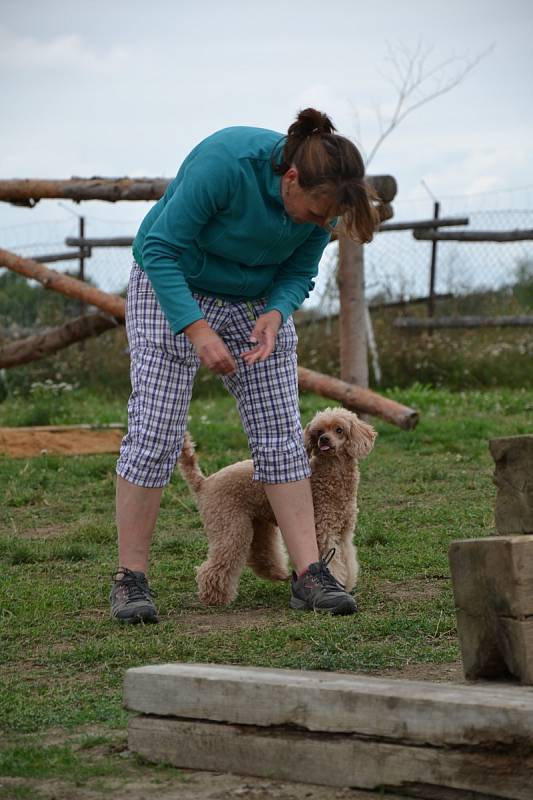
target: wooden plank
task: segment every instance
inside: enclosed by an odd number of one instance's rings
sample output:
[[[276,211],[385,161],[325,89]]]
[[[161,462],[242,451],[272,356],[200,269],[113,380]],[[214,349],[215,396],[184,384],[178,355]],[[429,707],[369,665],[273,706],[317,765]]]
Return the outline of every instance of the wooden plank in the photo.
[[[465,799],[475,793],[476,800],[503,798],[510,800],[531,800],[531,780],[533,761],[531,748],[510,747],[496,752],[483,748],[452,749],[399,744],[368,740],[345,734],[321,734],[278,728],[267,730],[255,727],[139,716],[130,719],[128,741],[130,750],[151,761],[168,763],[178,767],[218,771],[334,786],[399,792],[420,797]]]
[[[125,676],[125,706],[141,713],[263,726],[291,725],[314,731],[354,733],[412,742],[442,745],[461,745],[492,741],[503,743],[519,738],[533,743],[533,691],[522,687],[490,685],[474,686],[376,678],[361,675],[201,664],[164,664],[128,669]]]

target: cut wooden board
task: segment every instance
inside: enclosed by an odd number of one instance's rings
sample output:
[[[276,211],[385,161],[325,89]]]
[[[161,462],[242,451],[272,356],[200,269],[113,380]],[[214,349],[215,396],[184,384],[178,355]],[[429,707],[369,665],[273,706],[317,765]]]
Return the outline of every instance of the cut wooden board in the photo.
[[[516,748],[507,752],[468,748],[451,749],[367,740],[348,734],[330,734],[272,729],[207,722],[197,722],[139,715],[129,720],[129,748],[150,761],[162,762],[184,768],[215,770],[282,780],[300,781],[339,787],[354,787],[364,789],[382,789],[418,797],[442,800],[489,800],[504,798],[510,800],[532,800],[533,756],[531,750]]]
[[[94,429],[90,426],[55,426],[51,427],[0,428],[0,454],[4,454],[14,457],[30,457],[44,454],[57,455],[79,455],[105,453],[118,453],[124,430],[116,427],[103,429]]]
[[[289,726],[330,733],[344,732],[411,743],[447,746],[479,745],[485,747],[524,744],[533,748],[533,689],[505,684],[458,685],[381,678],[335,673],[199,664],[165,664],[129,669],[125,676],[125,706],[139,713],[258,726]]]

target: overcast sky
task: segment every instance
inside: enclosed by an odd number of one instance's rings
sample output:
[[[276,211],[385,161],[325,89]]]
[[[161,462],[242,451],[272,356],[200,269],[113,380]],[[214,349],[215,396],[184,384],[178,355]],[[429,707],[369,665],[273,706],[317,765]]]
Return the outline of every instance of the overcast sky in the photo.
[[[453,90],[414,110],[383,143],[368,169],[371,174],[393,173],[400,188],[394,206],[397,219],[428,218],[433,203],[422,182],[443,202],[443,213],[514,207],[533,208],[532,0],[382,0],[378,3],[345,0],[329,3],[312,0],[197,0],[193,3],[182,0],[0,0],[0,178],[93,176],[174,176],[183,158],[197,142],[217,129],[231,125],[254,125],[285,132],[300,108],[312,105],[330,114],[339,131],[355,141],[368,154],[379,135],[378,115],[386,125],[398,97],[393,56],[400,65],[417,51],[424,55],[424,75],[435,74],[409,102],[420,99],[451,80],[478,57],[489,51]],[[57,249],[76,223],[67,206],[85,214],[92,235],[133,235],[150,204],[59,203],[44,200],[33,210],[0,204],[0,245],[29,254]],[[115,268],[125,281],[129,267],[127,253],[120,253],[125,265]],[[101,272],[110,281],[111,268],[101,252]]]

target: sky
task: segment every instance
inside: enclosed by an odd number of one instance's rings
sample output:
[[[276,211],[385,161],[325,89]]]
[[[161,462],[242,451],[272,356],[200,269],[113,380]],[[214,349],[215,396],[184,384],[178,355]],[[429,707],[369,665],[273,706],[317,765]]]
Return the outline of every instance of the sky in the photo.
[[[398,69],[417,53],[416,65],[428,79],[408,101],[417,102],[454,79],[477,58],[479,63],[452,89],[411,112],[384,141],[368,167],[369,174],[393,174],[399,186],[394,206],[397,219],[428,217],[433,200],[478,197],[487,206],[531,208],[533,197],[533,109],[531,86],[533,71],[533,3],[529,0],[449,0],[445,3],[416,0],[383,0],[378,4],[349,0],[326,3],[315,0],[197,0],[193,3],[178,0],[77,0],[0,0],[0,178],[94,176],[174,176],[182,160],[197,142],[217,129],[231,125],[255,125],[285,132],[300,109],[311,105],[329,114],[338,129],[368,154],[397,102]],[[41,221],[67,219],[73,204],[50,200],[31,210],[0,203],[0,239],[12,243],[7,229]],[[83,213],[108,222],[116,236],[132,233],[150,206],[144,203],[110,204],[83,203]]]

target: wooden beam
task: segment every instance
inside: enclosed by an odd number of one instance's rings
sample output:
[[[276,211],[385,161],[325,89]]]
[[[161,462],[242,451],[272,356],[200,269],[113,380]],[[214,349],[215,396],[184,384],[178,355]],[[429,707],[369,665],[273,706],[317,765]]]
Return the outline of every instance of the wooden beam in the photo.
[[[131,247],[135,237],[130,237],[92,238],[68,237],[64,240],[67,246],[71,246],[85,248],[112,247]]]
[[[90,250],[75,250],[75,251],[53,254],[49,254],[38,256],[34,256],[29,259],[40,263],[50,263],[62,261],[75,260],[85,257],[90,257]]]
[[[491,327],[525,327],[533,325],[533,316],[518,315],[516,316],[482,317],[474,316],[431,318],[399,318],[395,320],[393,324],[395,328],[412,329],[410,330],[419,329],[425,330],[439,328],[468,328]]]
[[[441,218],[410,222],[388,223],[382,224],[379,229],[380,232],[427,229],[434,229],[438,227],[465,225],[469,225],[469,218],[465,217],[459,218]]]
[[[428,230],[413,230],[414,239],[428,241],[451,241],[474,242],[502,242],[523,241],[533,239],[533,229],[516,229],[507,231],[467,231],[439,232]]]
[[[34,206],[40,199],[51,198],[71,199],[77,202],[88,200],[101,200],[111,202],[141,200],[158,200],[164,193],[172,179],[164,178],[131,178],[127,177],[109,178],[96,176],[91,178],[72,177],[71,179],[24,179],[0,180],[0,201],[21,205]],[[397,192],[397,183],[392,175],[367,176],[366,181],[372,185],[383,203],[391,203]]]
[[[82,316],[71,320],[62,325],[33,336],[12,342],[0,348],[0,368],[8,368],[39,360],[74,343],[102,333],[121,324],[117,319],[97,313]]]

